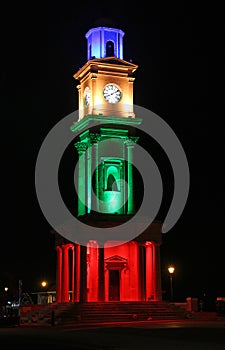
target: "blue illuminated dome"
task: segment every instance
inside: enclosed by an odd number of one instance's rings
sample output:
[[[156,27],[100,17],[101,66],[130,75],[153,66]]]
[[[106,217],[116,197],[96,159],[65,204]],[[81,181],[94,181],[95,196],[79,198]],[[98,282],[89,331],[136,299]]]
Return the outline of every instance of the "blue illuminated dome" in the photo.
[[[100,26],[91,29],[87,32],[85,36],[87,40],[87,60],[95,58],[115,57],[123,59],[123,40],[124,32],[120,29],[113,28],[113,27]]]

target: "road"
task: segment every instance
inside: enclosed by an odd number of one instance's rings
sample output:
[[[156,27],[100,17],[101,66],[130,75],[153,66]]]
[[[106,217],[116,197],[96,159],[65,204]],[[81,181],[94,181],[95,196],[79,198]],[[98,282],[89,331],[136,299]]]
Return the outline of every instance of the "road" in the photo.
[[[220,321],[198,321],[194,320],[174,321],[150,321],[126,323],[78,326],[77,325],[61,326],[49,326],[45,327],[39,326],[30,326],[4,327],[0,328],[0,340],[1,348],[17,348],[33,350],[39,349],[50,350],[72,350],[74,349],[85,350],[156,350],[160,349],[167,350],[225,350],[225,319]]]

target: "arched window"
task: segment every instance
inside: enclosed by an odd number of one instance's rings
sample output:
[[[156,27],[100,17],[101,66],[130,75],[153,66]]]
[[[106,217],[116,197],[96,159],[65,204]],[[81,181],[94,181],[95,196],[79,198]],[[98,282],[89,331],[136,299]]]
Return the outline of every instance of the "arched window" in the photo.
[[[117,183],[115,177],[111,174],[109,174],[107,181],[107,190],[110,191],[118,191]]]
[[[106,44],[106,57],[115,56],[114,51],[114,43],[112,41],[108,41]]]

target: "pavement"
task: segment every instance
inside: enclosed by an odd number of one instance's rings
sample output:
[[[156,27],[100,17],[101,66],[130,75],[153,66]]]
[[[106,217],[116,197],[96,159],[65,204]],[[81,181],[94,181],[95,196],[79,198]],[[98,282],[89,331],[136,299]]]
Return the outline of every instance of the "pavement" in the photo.
[[[225,350],[225,316],[214,320],[193,320],[189,319],[181,320],[159,320],[123,322],[113,322],[94,324],[77,324],[49,326],[43,326],[34,324],[0,328],[0,341],[1,347],[5,346],[10,347],[18,347],[24,349],[34,350],[43,348],[47,350],[72,350],[74,349],[83,350],[157,350],[161,349],[166,350]]]

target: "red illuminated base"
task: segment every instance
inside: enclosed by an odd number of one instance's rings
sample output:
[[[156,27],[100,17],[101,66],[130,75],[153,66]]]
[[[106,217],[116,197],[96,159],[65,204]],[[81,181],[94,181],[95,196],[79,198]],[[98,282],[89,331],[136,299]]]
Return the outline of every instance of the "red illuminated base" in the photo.
[[[116,246],[109,241],[104,244],[104,248],[99,246],[98,242],[93,240],[89,241],[86,246],[73,243],[67,241],[60,236],[56,236],[57,264],[56,299],[58,303],[73,302],[93,302],[104,301],[108,302],[113,301],[121,302],[130,301],[157,301],[161,300],[161,287],[160,254],[159,249],[161,241],[161,225],[158,223],[153,223],[147,230],[134,240],[126,243],[116,241]]]

